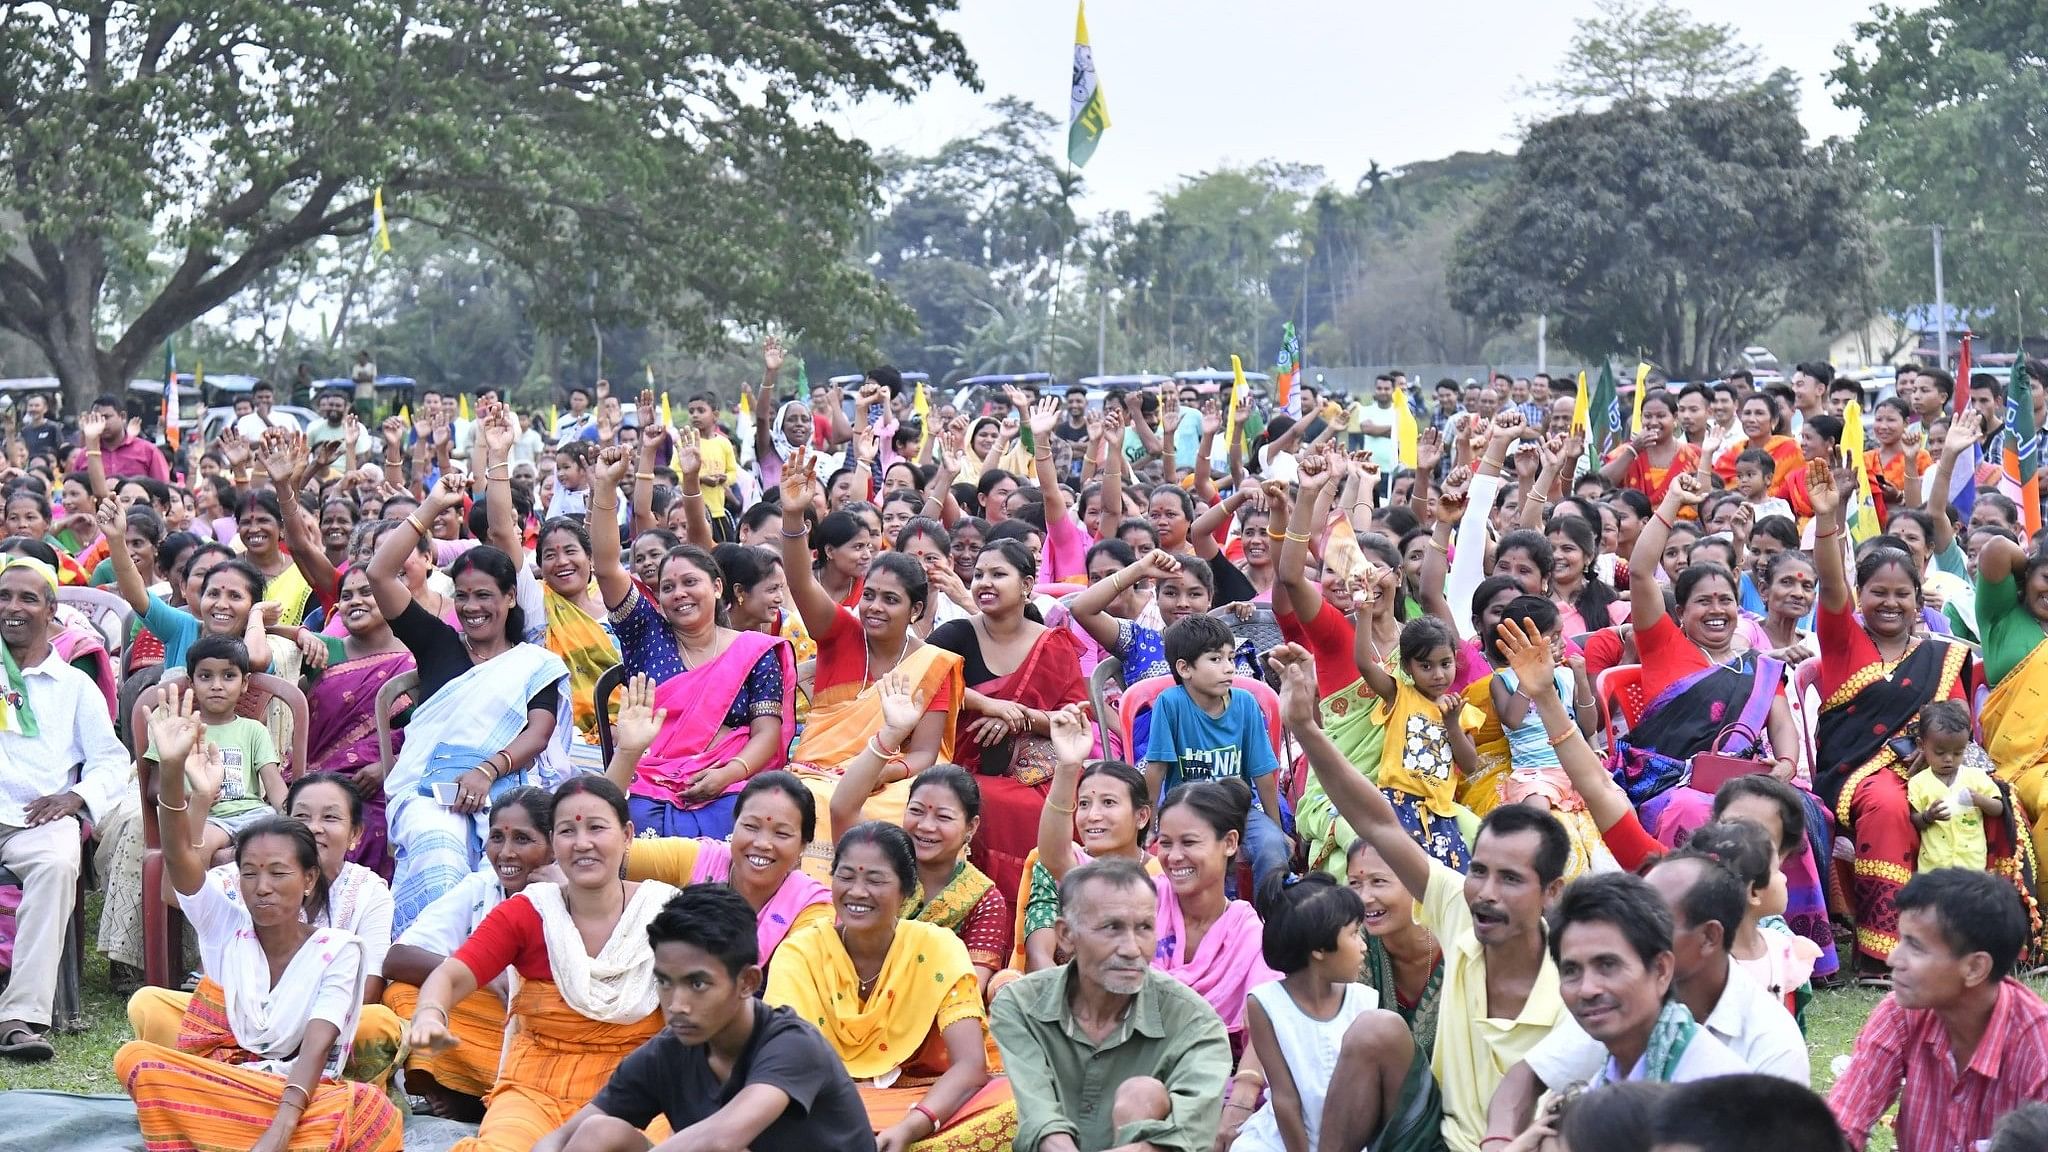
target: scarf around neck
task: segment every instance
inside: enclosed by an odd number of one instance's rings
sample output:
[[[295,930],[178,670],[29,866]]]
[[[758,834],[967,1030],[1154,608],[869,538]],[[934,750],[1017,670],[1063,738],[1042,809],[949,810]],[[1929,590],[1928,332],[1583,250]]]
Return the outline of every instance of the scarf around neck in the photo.
[[[530,883],[523,893],[540,915],[552,974],[564,1003],[585,1017],[605,1023],[624,1024],[642,1021],[659,1007],[646,926],[680,890],[663,882],[642,880],[597,956],[589,956],[559,886],[551,883]]]

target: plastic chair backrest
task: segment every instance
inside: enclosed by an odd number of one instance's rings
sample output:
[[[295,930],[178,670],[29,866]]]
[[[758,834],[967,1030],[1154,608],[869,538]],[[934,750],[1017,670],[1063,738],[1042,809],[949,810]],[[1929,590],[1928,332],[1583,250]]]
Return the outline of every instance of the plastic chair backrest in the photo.
[[[1091,670],[1088,680],[1088,695],[1092,713],[1103,740],[1105,758],[1128,759],[1127,755],[1109,747],[1108,736],[1118,728],[1109,722],[1111,714],[1108,703],[1109,690],[1112,685],[1121,686],[1123,670],[1121,659],[1107,655]]]
[[[387,776],[394,762],[392,718],[399,698],[407,693],[416,693],[420,682],[417,670],[410,670],[391,676],[380,688],[376,698],[375,715],[379,762]]]
[[[279,728],[272,705],[282,705],[288,718],[289,749],[279,749],[284,758],[283,775],[288,782],[307,770],[309,730],[309,708],[303,693],[296,683],[268,673],[252,673],[248,678],[242,699],[236,710],[238,715],[264,723],[277,737]],[[186,673],[183,668],[165,668],[158,680],[159,687],[186,679]],[[141,728],[134,736],[143,751],[147,746],[147,722],[144,714]]]
[[[144,758],[149,742],[149,718],[162,696],[162,685],[154,683],[142,689],[136,696],[130,713],[129,746],[136,766],[143,816],[141,823],[146,850],[161,850],[155,803],[155,766]]]
[[[75,608],[84,613],[103,637],[108,652],[117,659],[125,649],[130,625],[135,615],[131,606],[119,595],[99,588],[71,586],[58,589],[58,602]]]
[[[1640,665],[1630,664],[1610,668],[1600,674],[1596,687],[1596,693],[1605,714],[1609,750],[1618,747],[1619,738],[1639,722],[1647,702],[1643,696]]]
[[[1122,698],[1119,715],[1121,737],[1134,765],[1143,765],[1142,751],[1132,747],[1134,721],[1141,712],[1152,706],[1159,694],[1176,683],[1171,675],[1149,677],[1126,687]],[[1279,699],[1271,687],[1254,678],[1236,675],[1232,686],[1245,690],[1257,700],[1265,718],[1268,736],[1276,761],[1280,759],[1283,737]]]
[[[604,763],[609,764],[614,746],[611,703],[612,696],[626,681],[627,671],[624,664],[616,664],[601,674],[593,688],[593,695],[601,755]]]

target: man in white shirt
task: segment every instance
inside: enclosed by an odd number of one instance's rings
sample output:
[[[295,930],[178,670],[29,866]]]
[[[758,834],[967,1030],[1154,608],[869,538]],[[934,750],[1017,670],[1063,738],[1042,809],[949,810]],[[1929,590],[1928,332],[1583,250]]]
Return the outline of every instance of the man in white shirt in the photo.
[[[1573,1022],[1603,1047],[1605,1058],[1592,1082],[1596,1085],[1633,1079],[1677,1083],[1750,1071],[1746,1064],[1709,1030],[1699,1025],[1683,1002],[1672,995],[1675,971],[1673,919],[1661,896],[1644,879],[1621,873],[1586,875],[1569,884],[1550,915],[1550,947],[1557,963],[1561,990]]]
[[[80,813],[103,818],[134,783],[129,758],[113,730],[104,696],[90,677],[57,658],[49,641],[56,603],[57,575],[45,565],[29,559],[0,558],[0,635],[19,677],[10,672],[0,692],[0,863],[23,881],[13,965],[7,987],[0,995],[0,1056],[21,1060],[47,1060],[55,1050],[39,1033],[50,1024],[65,926],[72,911],[81,856]],[[83,765],[78,780],[72,781],[72,768]]]
[[[257,382],[251,392],[253,411],[238,418],[235,427],[245,441],[253,444],[260,440],[265,430],[272,427],[284,429],[297,430],[297,422],[288,416],[273,413],[274,388],[268,382]]]

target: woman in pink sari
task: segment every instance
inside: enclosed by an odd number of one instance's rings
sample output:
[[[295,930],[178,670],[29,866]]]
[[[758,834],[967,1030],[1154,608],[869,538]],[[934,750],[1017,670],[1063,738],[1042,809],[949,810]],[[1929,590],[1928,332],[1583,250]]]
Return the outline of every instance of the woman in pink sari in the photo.
[[[1244,1051],[1245,1008],[1251,988],[1280,976],[1262,960],[1263,923],[1249,903],[1227,898],[1224,879],[1238,865],[1238,853],[1251,803],[1250,789],[1239,777],[1185,783],[1168,794],[1159,810],[1157,852],[1163,868],[1154,881],[1158,897],[1154,965],[1200,993],[1222,1018],[1235,1050]]]
[[[621,768],[618,757],[607,770],[628,794],[635,829],[657,835],[722,839],[732,835],[739,792],[753,775],[782,766],[794,724],[795,659],[787,641],[758,631],[736,631],[720,624],[723,575],[715,559],[703,549],[684,544],[661,559],[658,603],[626,571],[616,531],[592,533],[592,564],[629,677],[653,680],[652,703],[660,729],[637,763]],[[593,468],[592,513],[615,510],[628,465],[622,448],[603,450]],[[695,453],[694,442],[678,449]],[[683,499],[701,498],[686,490]]]
[[[349,778],[363,799],[362,835],[345,858],[390,879],[394,862],[387,835],[386,800],[382,786],[384,769],[377,743],[376,696],[390,678],[416,669],[412,653],[395,637],[377,603],[364,570],[354,568],[342,576],[335,614],[347,631],[343,637],[320,636],[329,653],[325,669],[308,671],[304,687],[308,708],[308,771],[331,771]],[[403,731],[393,731],[393,754],[402,743]],[[394,712],[410,705],[411,699],[396,700]]]

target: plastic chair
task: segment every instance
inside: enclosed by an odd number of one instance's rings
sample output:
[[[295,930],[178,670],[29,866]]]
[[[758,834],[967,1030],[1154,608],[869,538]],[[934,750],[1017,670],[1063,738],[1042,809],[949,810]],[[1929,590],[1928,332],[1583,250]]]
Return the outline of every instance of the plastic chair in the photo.
[[[1106,655],[1091,671],[1088,678],[1088,697],[1092,713],[1102,737],[1103,753],[1106,758],[1129,759],[1129,749],[1112,749],[1108,738],[1115,729],[1107,722],[1112,713],[1108,703],[1111,687],[1116,686],[1120,694],[1123,672],[1121,659]]]
[[[164,864],[156,806],[156,767],[147,757],[150,713],[161,700],[165,685],[184,679],[183,669],[164,669],[158,682],[138,693],[130,714],[129,745],[137,766],[137,778],[143,810],[144,855],[142,872],[145,985],[176,988],[183,960],[183,920],[181,910],[164,900],[163,881]],[[302,692],[291,682],[263,672],[251,675],[237,713],[270,725],[274,703],[283,705],[290,720],[290,751],[282,754],[285,778],[294,779],[305,770],[308,757],[308,707]],[[385,748],[383,728],[380,723],[380,754]]]
[[[416,693],[420,683],[417,671],[411,670],[394,675],[381,686],[376,698],[376,728],[379,762],[387,778],[394,761],[394,731],[391,721],[400,698],[409,693]]]
[[[1643,695],[1640,665],[1631,664],[1613,667],[1601,673],[1596,684],[1596,695],[1602,704],[1607,742],[1610,752],[1617,748],[1620,737],[1639,722],[1647,703]]]
[[[614,693],[626,683],[627,671],[624,664],[616,664],[602,673],[594,685],[593,694],[601,755],[604,764],[609,766],[615,746],[613,731],[611,700]]]
[[[69,586],[58,589],[58,603],[73,607],[86,615],[105,639],[107,651],[119,667],[120,658],[127,645],[129,630],[135,615],[131,606],[119,595],[102,589],[82,586]]]
[[[1136,717],[1151,706],[1160,694],[1175,683],[1171,675],[1147,678],[1125,688],[1119,711],[1120,733],[1125,747],[1130,750],[1133,763],[1142,765],[1143,756],[1134,747],[1133,725]],[[1248,677],[1238,676],[1233,678],[1233,685],[1250,693],[1257,700],[1265,717],[1268,734],[1277,762],[1280,758],[1283,738],[1279,698],[1272,688],[1261,681]]]

